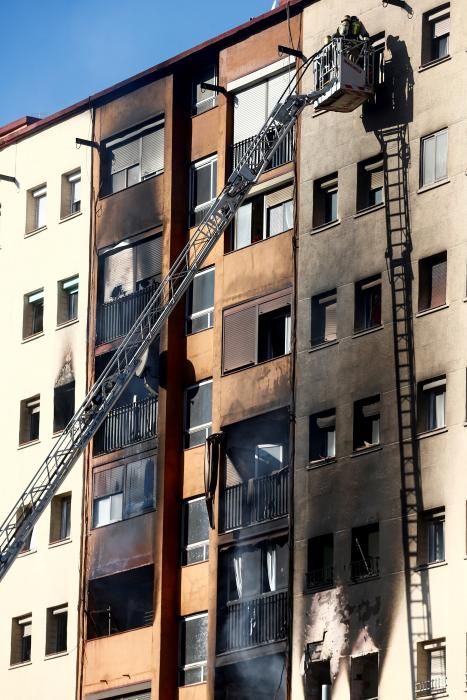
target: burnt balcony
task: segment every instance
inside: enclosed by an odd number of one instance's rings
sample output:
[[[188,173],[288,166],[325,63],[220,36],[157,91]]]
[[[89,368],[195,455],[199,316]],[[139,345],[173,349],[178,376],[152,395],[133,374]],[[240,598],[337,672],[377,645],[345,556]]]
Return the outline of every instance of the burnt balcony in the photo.
[[[294,130],[291,130],[280,145],[273,155],[270,162],[265,170],[270,170],[286,163],[294,160],[295,155],[294,138]],[[237,166],[247,153],[256,137],[254,136],[234,144],[232,148],[233,167],[236,168]],[[248,163],[253,166],[257,166],[261,159],[261,153],[257,152]]]
[[[147,305],[155,290],[156,286],[152,284],[132,293],[124,294],[110,301],[98,305],[97,312],[96,337],[96,344],[99,345],[113,341],[126,335],[129,331],[138,317]]]
[[[359,559],[351,562],[351,577],[354,582],[359,582],[368,579],[379,577],[379,557],[367,556],[363,559]]]
[[[311,591],[334,586],[334,569],[332,566],[328,566],[310,571],[305,574],[305,591]]]
[[[276,473],[253,479],[224,489],[221,504],[221,531],[227,531],[259,523],[286,516],[288,512],[288,468],[284,468]]]
[[[157,407],[158,403],[156,397],[149,397],[129,404],[116,407],[109,412],[103,424],[99,429],[94,440],[94,455],[104,454],[156,437],[157,423]]]
[[[429,680],[421,681],[416,683],[416,698],[421,700],[425,698],[435,698],[439,694],[445,694],[447,691],[447,676],[440,676]]]
[[[222,632],[218,638],[218,654],[250,648],[269,643],[282,641],[287,638],[289,619],[289,603],[287,590],[262,595],[253,599],[230,602],[220,611],[220,628]]]

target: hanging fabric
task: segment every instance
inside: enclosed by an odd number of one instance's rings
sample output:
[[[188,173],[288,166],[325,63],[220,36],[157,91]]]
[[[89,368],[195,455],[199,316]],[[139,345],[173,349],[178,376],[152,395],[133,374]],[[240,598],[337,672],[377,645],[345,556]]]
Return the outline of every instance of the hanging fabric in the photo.
[[[276,578],[277,564],[276,547],[275,543],[268,543],[267,548],[267,570],[269,587],[271,592],[275,592],[277,588],[277,576]]]
[[[242,554],[233,554],[233,562],[235,578],[236,585],[238,598],[241,599],[243,590],[242,575]]]

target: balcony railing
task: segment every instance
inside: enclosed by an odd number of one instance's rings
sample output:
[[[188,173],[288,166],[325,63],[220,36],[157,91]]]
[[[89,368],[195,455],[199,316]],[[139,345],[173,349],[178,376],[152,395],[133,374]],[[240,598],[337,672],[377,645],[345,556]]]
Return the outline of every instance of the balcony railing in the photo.
[[[284,640],[287,636],[289,620],[289,614],[288,591],[266,594],[254,599],[229,603],[225,607],[220,617],[220,623],[222,632],[219,637],[218,653],[224,653],[249,648],[268,643]]]
[[[112,409],[97,433],[94,442],[94,454],[104,454],[155,437],[157,426],[157,397],[150,397],[140,401]]]
[[[379,557],[375,557],[367,556],[364,560],[361,559],[351,562],[351,576],[353,581],[360,581],[379,576]]]
[[[445,693],[447,690],[447,676],[441,676],[429,680],[417,682],[416,685],[416,697],[421,699],[434,697],[440,693]]]
[[[225,488],[221,503],[221,530],[226,531],[288,515],[288,469],[286,468],[276,473],[255,479],[230,487]]]
[[[267,168],[269,170],[277,167],[293,160],[295,156],[294,139],[294,130],[291,130],[287,135],[273,156]],[[232,146],[233,160],[233,167],[236,168],[239,163],[248,151],[256,136],[238,142]],[[253,155],[249,165],[257,166],[262,155],[258,152],[257,156]]]
[[[332,566],[330,566],[308,572],[305,575],[305,589],[309,591],[319,588],[332,586],[334,579],[334,571]]]
[[[154,285],[149,286],[136,292],[127,294],[108,302],[99,305],[97,311],[97,345],[109,342],[126,335],[134,323],[149,301],[154,291]]]

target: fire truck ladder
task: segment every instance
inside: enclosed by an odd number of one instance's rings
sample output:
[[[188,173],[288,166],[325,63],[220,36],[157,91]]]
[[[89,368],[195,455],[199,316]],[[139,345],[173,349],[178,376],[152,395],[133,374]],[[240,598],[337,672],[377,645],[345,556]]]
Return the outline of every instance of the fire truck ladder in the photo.
[[[163,325],[178,302],[186,292],[196,273],[234,217],[237,210],[254,183],[266,168],[271,159],[294,126],[303,109],[317,100],[324,90],[318,90],[304,95],[294,94],[304,73],[314,60],[311,56],[296,70],[287,88],[248,150],[229,178],[223,190],[211,206],[192,237],[183,249],[124,339],[103,373],[94,385],[20,497],[0,526],[0,581],[24,545],[35,524],[78,458],[121,395],[137,369],[151,343],[160,333]]]
[[[418,444],[416,435],[415,382],[414,342],[412,305],[411,231],[410,222],[407,172],[409,157],[409,148],[407,134],[407,125],[403,124],[380,131],[378,135],[384,159],[384,180],[387,239],[387,258],[392,297],[393,327],[401,473],[401,508],[405,574],[408,638],[411,657],[412,697],[416,694],[415,673],[417,662],[417,643],[431,638],[430,602],[426,572],[417,571],[418,525],[418,515],[423,509]]]

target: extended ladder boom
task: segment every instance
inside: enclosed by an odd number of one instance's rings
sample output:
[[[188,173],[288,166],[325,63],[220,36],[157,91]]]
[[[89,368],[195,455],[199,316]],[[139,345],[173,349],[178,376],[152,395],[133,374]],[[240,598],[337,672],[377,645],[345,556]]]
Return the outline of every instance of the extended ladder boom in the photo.
[[[295,124],[302,110],[321,96],[323,90],[304,95],[293,94],[301,78],[311,63],[310,58],[295,73],[287,89],[221,192],[132,327],[103,373],[91,389],[62,434],[0,527],[0,579],[3,577],[24,545],[35,524],[80,455],[121,395],[134,374],[141,359],[153,340],[160,334],[162,327],[172,310],[188,289],[196,273],[234,217],[237,210],[254,183],[266,168],[272,157]]]

